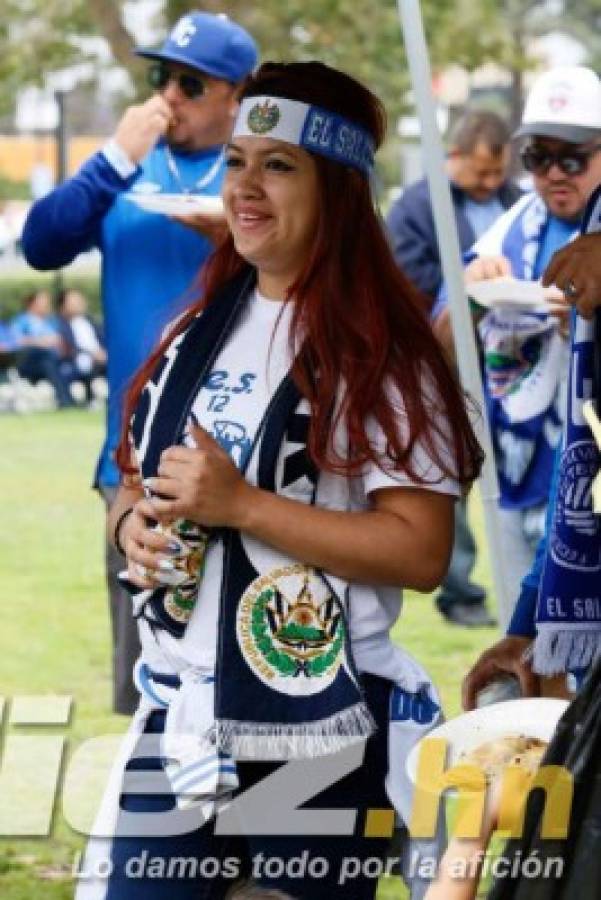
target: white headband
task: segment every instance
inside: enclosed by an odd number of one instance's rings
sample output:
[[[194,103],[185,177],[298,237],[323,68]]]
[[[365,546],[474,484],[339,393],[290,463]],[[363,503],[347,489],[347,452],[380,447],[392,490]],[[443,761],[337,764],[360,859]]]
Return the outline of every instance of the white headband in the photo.
[[[299,146],[311,152],[319,154],[369,174],[374,162],[374,141],[366,130],[338,114],[298,101],[272,96],[243,98],[234,128],[232,137],[249,136],[264,136]]]

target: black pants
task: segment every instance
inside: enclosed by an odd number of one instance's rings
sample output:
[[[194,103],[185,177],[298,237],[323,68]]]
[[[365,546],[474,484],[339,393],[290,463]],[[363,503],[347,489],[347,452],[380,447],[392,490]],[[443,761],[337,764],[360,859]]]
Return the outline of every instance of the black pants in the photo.
[[[20,375],[31,382],[36,383],[41,380],[46,380],[50,382],[55,392],[58,407],[65,407],[75,405],[69,390],[68,379],[61,373],[59,357],[50,349],[32,347],[20,352],[17,367]]]
[[[106,375],[106,365],[93,362],[90,357],[90,365],[83,372],[77,364],[77,359],[63,359],[60,364],[60,369],[64,379],[70,383],[74,382],[78,382],[82,384],[84,388],[86,396],[86,400],[89,404],[93,399],[92,383],[95,378]]]

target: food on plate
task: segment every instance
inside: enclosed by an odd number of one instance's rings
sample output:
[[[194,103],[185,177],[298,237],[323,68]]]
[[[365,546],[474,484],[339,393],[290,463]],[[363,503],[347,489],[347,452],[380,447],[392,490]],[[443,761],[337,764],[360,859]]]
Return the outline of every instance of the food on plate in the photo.
[[[463,753],[459,759],[459,763],[477,766],[483,771],[488,781],[495,779],[507,765],[520,766],[530,774],[534,774],[539,766],[548,743],[537,738],[521,735],[507,735],[481,744],[470,751]]]

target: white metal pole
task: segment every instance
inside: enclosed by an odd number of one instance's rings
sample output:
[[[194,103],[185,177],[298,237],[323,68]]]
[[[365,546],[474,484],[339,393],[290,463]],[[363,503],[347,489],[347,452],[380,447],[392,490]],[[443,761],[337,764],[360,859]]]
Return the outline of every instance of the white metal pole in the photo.
[[[424,154],[424,164],[429,186],[444,278],[448,290],[451,321],[457,361],[462,385],[485,411],[485,404],[473,325],[464,287],[461,255],[448,178],[446,174],[443,146],[436,120],[435,103],[431,87],[431,72],[419,0],[397,0],[398,8],[416,105],[421,127],[421,141]],[[493,583],[498,606],[500,620],[503,627],[508,624],[516,598],[507,596],[502,544],[498,516],[499,491],[490,434],[486,417],[484,412],[477,428],[478,437],[486,456],[480,483]]]

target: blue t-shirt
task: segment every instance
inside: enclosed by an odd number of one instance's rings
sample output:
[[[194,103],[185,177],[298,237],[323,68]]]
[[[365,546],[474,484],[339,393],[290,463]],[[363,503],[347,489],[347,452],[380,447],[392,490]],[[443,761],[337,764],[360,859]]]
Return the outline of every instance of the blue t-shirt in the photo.
[[[164,327],[194,295],[192,285],[212,247],[208,240],[164,215],[147,213],[128,200],[125,193],[117,197],[102,224],[100,247],[102,254],[102,294],[110,392],[108,412],[107,439],[99,463],[97,478],[98,484],[110,486],[118,484],[118,473],[112,459],[119,437],[124,396],[131,377],[150,353]],[[166,193],[180,193],[181,189],[169,168],[163,146],[158,146],[144,161],[133,188],[139,188],[141,181],[159,186]],[[181,181],[190,186],[216,163],[216,150],[176,157]],[[220,193],[224,170],[222,165],[203,192],[210,194]]]
[[[496,195],[489,200],[482,202],[477,202],[467,196],[464,202],[463,209],[465,214],[473,230],[476,239],[483,235],[505,211],[504,207]]]
[[[189,290],[211,249],[209,241],[190,229],[163,215],[145,212],[127,198],[127,192],[141,188],[149,192],[182,193],[182,185],[207,195],[220,194],[224,170],[220,146],[189,154],[174,153],[179,179],[170,169],[164,145],[159,142],[130,177],[122,177],[101,151],[90,158],[76,175],[34,204],[23,227],[22,244],[26,260],[36,268],[44,270],[66,266],[80,253],[97,246],[102,252],[102,297],[109,387],[107,437],[101,453],[95,483],[108,487],[117,486],[120,476],[112,458],[120,436],[123,401],[128,383],[159,338],[162,329],[192,297]]]
[[[578,231],[578,226],[573,223],[567,222],[549,214],[541,239],[534,267],[534,280],[540,279],[555,252],[570,242]]]
[[[12,337],[16,344],[19,344],[21,339],[25,337],[32,338],[43,338],[58,335],[58,328],[51,318],[43,317],[27,312],[23,312],[14,317],[10,324],[10,332]]]
[[[18,347],[18,341],[10,326],[4,322],[0,321],[0,352],[10,352],[14,350]]]

